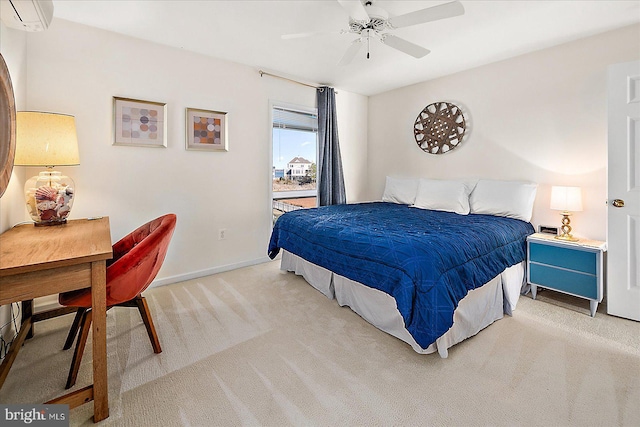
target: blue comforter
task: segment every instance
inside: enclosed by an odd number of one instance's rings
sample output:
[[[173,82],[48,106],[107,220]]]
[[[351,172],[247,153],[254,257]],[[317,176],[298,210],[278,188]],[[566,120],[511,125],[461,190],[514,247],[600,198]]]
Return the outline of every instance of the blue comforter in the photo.
[[[280,217],[274,226],[269,245],[269,256],[273,259],[281,248],[345,277],[382,291],[394,297],[407,329],[422,348],[426,348],[452,326],[454,310],[467,292],[488,282],[506,268],[524,260],[526,252],[526,236],[534,232],[532,225],[521,220],[485,215],[459,215],[454,213],[419,209],[393,203],[375,202],[371,203],[337,205],[289,212]]]

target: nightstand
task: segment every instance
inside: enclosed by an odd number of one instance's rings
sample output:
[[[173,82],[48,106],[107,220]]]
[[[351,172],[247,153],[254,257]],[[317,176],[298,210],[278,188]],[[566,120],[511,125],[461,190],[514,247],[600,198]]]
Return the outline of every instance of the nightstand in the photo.
[[[536,233],[527,237],[527,280],[531,285],[532,297],[536,299],[538,286],[590,300],[590,309],[591,317],[595,316],[598,304],[602,301],[603,295],[604,255],[607,249],[605,242],[590,240],[581,240],[574,242],[560,240],[549,234]]]

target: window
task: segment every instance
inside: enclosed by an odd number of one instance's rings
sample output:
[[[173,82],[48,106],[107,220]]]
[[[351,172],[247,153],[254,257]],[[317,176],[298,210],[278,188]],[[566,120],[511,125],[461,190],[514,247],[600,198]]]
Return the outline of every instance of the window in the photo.
[[[272,106],[272,113],[273,120],[272,135],[273,154],[272,159],[272,187],[273,197],[272,201],[274,221],[283,213],[293,210],[317,206],[316,168],[317,160],[317,111],[309,109]]]

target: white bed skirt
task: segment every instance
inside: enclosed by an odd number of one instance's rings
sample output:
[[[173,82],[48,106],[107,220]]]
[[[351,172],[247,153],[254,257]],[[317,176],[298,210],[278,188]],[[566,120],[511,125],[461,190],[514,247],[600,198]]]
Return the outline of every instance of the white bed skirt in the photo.
[[[474,335],[495,321],[501,319],[504,313],[511,315],[515,308],[524,283],[524,262],[520,263],[508,268],[483,286],[470,291],[465,298],[461,300],[454,314],[454,325],[425,350],[416,342],[404,325],[403,319],[397,308],[394,298],[383,292],[336,274],[287,251],[282,250],[281,270],[289,271],[304,277],[306,281],[330,299],[335,298],[341,306],[348,306],[367,321],[382,330],[408,343],[417,353],[426,354],[437,352],[443,358],[448,357],[448,348]]]

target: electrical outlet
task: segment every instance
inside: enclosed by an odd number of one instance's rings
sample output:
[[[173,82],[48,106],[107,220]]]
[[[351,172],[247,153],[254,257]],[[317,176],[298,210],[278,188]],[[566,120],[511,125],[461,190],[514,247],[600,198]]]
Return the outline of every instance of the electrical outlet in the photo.
[[[227,231],[226,228],[221,228],[223,229],[219,229],[218,240],[224,240],[226,239],[226,235]]]

